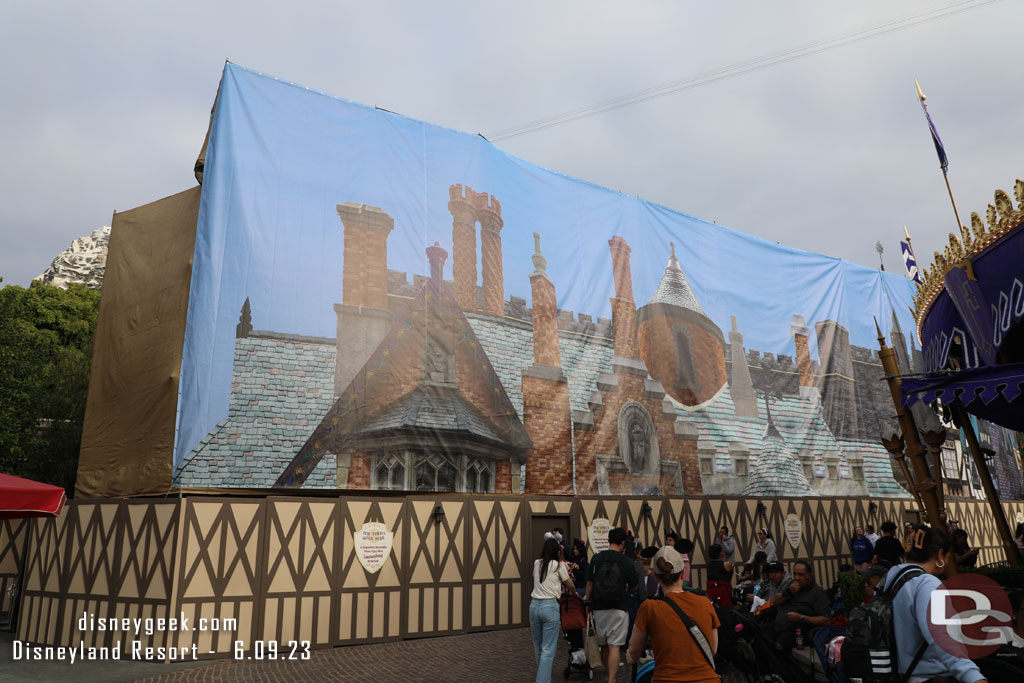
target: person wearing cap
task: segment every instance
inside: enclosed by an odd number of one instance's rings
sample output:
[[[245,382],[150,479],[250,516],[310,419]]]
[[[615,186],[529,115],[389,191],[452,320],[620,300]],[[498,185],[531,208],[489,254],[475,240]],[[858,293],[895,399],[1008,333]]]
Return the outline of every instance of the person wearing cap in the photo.
[[[656,576],[653,572],[651,564],[658,550],[657,546],[648,546],[640,552],[641,561],[644,567],[643,586],[642,590],[644,599],[650,599],[659,596],[660,584]]]
[[[761,597],[774,606],[776,606],[781,603],[781,598],[776,602],[776,598],[785,594],[789,587],[793,583],[793,578],[780,561],[767,564],[765,571],[767,578],[763,585]]]
[[[622,554],[627,538],[626,530],[617,526],[608,532],[609,549],[593,555],[587,577],[587,585],[584,600],[592,605],[595,634],[601,649],[602,664],[608,675],[609,683],[614,681],[620,662],[620,648],[625,645],[629,626],[627,606],[627,591],[635,589],[638,583],[634,563]],[[621,589],[620,594],[609,600],[603,600],[594,593],[594,582],[601,572],[602,565],[609,562],[618,563],[618,572]]]
[[[679,615],[667,601],[671,601],[696,624],[710,648],[712,657],[717,651],[720,622],[713,606],[707,598],[683,590],[683,579],[686,563],[674,547],[666,546],[659,549],[652,560],[652,569],[658,579],[664,594],[661,599],[647,600],[640,606],[627,653],[627,662],[636,662],[649,637],[656,662],[652,683],[682,682],[689,683],[717,683],[720,679],[699,645]]]
[[[564,557],[569,558],[572,553],[572,549],[567,539],[564,538],[564,533],[561,527],[556,526],[551,529],[550,533],[558,542],[562,546]]]

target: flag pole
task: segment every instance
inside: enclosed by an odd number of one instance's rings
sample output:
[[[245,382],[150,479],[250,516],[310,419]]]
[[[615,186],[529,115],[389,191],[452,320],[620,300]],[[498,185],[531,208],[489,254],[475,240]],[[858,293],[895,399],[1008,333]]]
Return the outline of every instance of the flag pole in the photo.
[[[914,252],[912,245],[911,238],[907,229],[906,225],[904,225],[904,230],[908,248],[916,263],[916,255]]]
[[[948,177],[947,169],[948,163],[943,146],[939,137],[936,129],[928,114],[925,102],[926,98],[916,78],[915,84],[920,102],[928,123],[930,132],[940,160],[940,165],[954,212],[957,224],[957,229],[954,234],[959,235],[963,227],[955,200]]]
[[[959,234],[963,227],[959,215],[954,196],[948,179],[948,175],[945,169],[943,169],[943,174],[945,182],[953,208],[957,224],[957,232],[953,234],[959,235]]]

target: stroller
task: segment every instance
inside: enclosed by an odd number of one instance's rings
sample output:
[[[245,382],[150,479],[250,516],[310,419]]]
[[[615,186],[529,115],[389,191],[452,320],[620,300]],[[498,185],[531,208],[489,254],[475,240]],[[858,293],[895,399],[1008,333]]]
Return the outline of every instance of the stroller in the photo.
[[[594,671],[587,658],[585,646],[586,638],[590,635],[587,631],[589,622],[586,609],[581,598],[576,593],[566,592],[559,599],[559,603],[563,636],[569,645],[569,659],[563,673],[566,680],[574,673],[583,674],[588,680],[592,680],[594,676]]]
[[[718,607],[717,611],[720,621],[718,654],[715,661],[720,675],[729,670],[734,670],[750,683],[788,683],[794,681],[806,680],[807,674],[799,669],[786,653],[779,652],[772,641],[766,636],[755,618],[748,613],[737,610]]]

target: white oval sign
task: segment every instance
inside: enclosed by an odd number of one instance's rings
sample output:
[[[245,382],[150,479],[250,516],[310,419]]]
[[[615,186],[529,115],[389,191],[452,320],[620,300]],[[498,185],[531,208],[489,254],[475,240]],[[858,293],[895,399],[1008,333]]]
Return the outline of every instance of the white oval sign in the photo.
[[[355,552],[360,563],[367,572],[372,573],[379,571],[389,557],[393,542],[393,534],[384,524],[377,522],[367,522],[356,532],[354,542]]]
[[[794,550],[797,549],[800,543],[802,531],[802,524],[800,519],[794,512],[787,515],[784,523],[786,536],[789,543]]]
[[[590,544],[595,553],[609,549],[608,535],[611,528],[610,520],[604,518],[594,518],[588,530],[588,536]]]

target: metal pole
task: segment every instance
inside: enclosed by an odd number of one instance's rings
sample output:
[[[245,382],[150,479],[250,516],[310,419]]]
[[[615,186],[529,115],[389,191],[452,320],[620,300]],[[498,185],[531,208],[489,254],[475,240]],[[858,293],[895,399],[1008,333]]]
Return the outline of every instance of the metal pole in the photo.
[[[953,207],[957,225],[957,230],[954,234],[959,236],[963,227],[959,215],[958,211],[948,178],[947,172],[943,169],[943,174],[948,193]]]
[[[961,404],[955,402],[951,407],[953,413],[963,432],[973,459],[980,476],[985,494],[999,533],[1008,563],[1012,566],[1021,566],[1021,558],[1009,527],[1008,521],[997,494],[991,475],[969,417]]]

